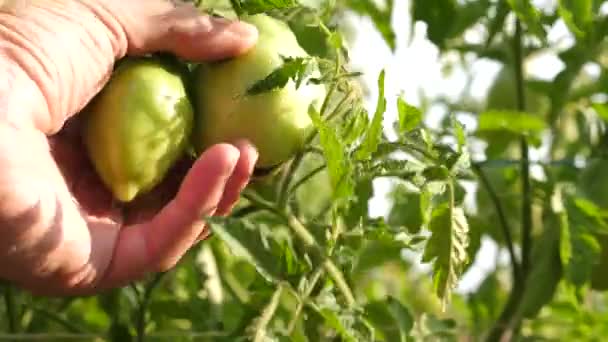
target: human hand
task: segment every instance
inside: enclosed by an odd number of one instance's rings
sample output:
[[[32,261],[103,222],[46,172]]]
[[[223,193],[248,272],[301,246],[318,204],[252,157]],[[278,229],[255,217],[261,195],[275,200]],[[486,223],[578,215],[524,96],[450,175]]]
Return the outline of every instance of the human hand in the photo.
[[[107,189],[103,187],[86,156],[78,135],[78,113],[101,89],[110,77],[115,61],[125,56],[164,51],[192,61],[221,59],[245,52],[257,39],[255,28],[245,24],[200,15],[193,6],[166,0],[64,0],[60,1],[22,0],[19,6],[0,9],[0,170],[0,278],[7,279],[37,294],[56,295],[90,294],[107,288],[119,286],[140,278],[147,273],[170,269],[192,245],[206,237],[204,216],[227,214],[238,199],[240,192],[249,181],[257,156],[255,149],[245,142],[214,145],[195,161],[180,163],[172,172],[173,176],[152,193],[127,206],[117,206]]]

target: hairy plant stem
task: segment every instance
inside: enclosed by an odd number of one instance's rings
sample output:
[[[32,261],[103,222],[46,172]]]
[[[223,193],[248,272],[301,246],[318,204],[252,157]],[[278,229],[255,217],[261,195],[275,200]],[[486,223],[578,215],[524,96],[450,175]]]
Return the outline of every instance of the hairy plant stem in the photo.
[[[279,284],[272,296],[270,301],[262,313],[259,319],[255,325],[255,336],[252,342],[262,342],[266,340],[266,331],[267,327],[275,313],[279,305],[281,296],[285,287],[281,284]]]
[[[321,276],[323,272],[323,268],[320,267],[315,270],[308,283],[308,285],[300,295],[301,297],[298,298],[299,301],[293,316],[289,324],[287,329],[288,335],[291,335],[295,329],[298,320],[304,307],[305,303],[315,287]]]
[[[522,192],[522,240],[521,279],[513,281],[513,285],[506,304],[498,320],[493,327],[487,337],[487,341],[509,341],[516,333],[516,329],[520,324],[521,317],[517,314],[525,291],[525,285],[530,267],[530,255],[532,247],[532,195],[530,175],[529,171],[530,165],[527,140],[523,136],[520,140]],[[517,94],[517,102],[518,110],[525,111],[526,103],[524,88],[522,45],[522,29],[520,20],[516,18],[516,29],[513,49],[515,57],[515,66]]]

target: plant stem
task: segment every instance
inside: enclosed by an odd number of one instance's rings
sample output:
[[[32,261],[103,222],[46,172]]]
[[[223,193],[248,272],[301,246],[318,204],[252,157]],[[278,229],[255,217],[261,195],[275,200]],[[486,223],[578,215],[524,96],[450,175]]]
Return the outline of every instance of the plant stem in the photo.
[[[160,282],[160,281],[166,273],[157,273],[151,282],[147,285],[143,294],[143,298],[141,298],[139,312],[137,322],[137,342],[145,342],[145,335],[146,317],[145,317],[147,310],[151,297],[153,291],[157,286]]]
[[[315,287],[321,276],[323,272],[323,268],[317,268],[313,274],[306,289],[304,290],[297,306],[294,314],[289,324],[287,329],[288,335],[292,334],[294,330],[305,303]]]
[[[301,186],[307,182],[313,177],[325,169],[328,166],[325,164],[323,164],[314,169],[304,176],[295,182],[290,188],[288,192],[289,194],[293,193]]]
[[[284,289],[283,285],[279,284],[272,297],[270,301],[264,310],[255,327],[256,334],[253,342],[261,342],[265,340],[266,336],[266,329],[278,307],[282,293]]]
[[[279,209],[283,210],[286,208],[289,196],[288,197],[288,192],[290,184],[294,174],[297,170],[301,163],[304,157],[304,153],[300,152],[294,158],[289,165],[287,170],[284,174],[280,184],[279,190],[278,201]]]
[[[520,143],[521,157],[522,191],[523,200],[522,215],[522,258],[521,265],[523,273],[527,275],[529,268],[529,264],[532,241],[532,193],[530,175],[529,146],[526,138],[522,137]],[[515,56],[516,61],[515,65],[517,92],[517,104],[520,111],[526,111],[526,102],[523,70],[523,66],[522,44],[521,40],[522,36],[522,29],[520,21],[516,20],[516,34],[514,46]]]
[[[528,146],[527,142],[523,136],[520,143],[521,158],[522,190],[522,246],[521,279],[518,281],[513,280],[513,285],[506,304],[498,320],[490,332],[486,340],[490,342],[511,340],[519,323],[520,319],[517,314],[525,291],[525,285],[529,269],[529,260],[532,244],[531,186],[530,182]],[[517,91],[517,103],[519,111],[525,111],[526,103],[522,67],[523,63],[522,54],[522,27],[518,18],[516,21],[516,30],[514,44],[516,81]]]
[[[10,333],[16,333],[18,329],[18,322],[15,304],[15,299],[12,286],[10,284],[6,283],[4,294],[4,297],[8,321],[8,329]]]
[[[479,177],[482,184],[487,191],[498,215],[499,221],[504,237],[512,266],[514,282],[519,282],[522,278],[520,266],[515,254],[513,240],[511,232],[511,228],[508,223],[502,204],[499,198],[486,175],[482,169],[478,164],[473,163],[472,167]]]

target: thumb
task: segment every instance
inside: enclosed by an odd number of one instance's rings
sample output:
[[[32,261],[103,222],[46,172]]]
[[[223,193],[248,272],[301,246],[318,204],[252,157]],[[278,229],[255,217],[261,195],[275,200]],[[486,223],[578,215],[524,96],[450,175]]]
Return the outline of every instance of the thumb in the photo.
[[[201,13],[194,5],[178,1],[162,1],[162,5],[156,6],[148,5],[153,1],[142,6],[148,7],[151,12],[144,20],[133,22],[135,28],[132,32],[126,31],[129,39],[128,54],[135,55],[153,52],[168,52],[191,61],[204,61],[224,59],[243,53],[254,45],[258,37],[256,28],[252,25],[243,22],[214,17]]]

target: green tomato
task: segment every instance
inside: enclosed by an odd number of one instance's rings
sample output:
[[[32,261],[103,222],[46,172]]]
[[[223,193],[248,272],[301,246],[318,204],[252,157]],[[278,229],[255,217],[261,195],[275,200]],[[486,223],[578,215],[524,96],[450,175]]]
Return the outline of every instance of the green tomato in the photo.
[[[137,196],[150,190],[160,183],[168,171],[183,154],[187,146],[193,123],[193,109],[187,95],[182,73],[177,67],[153,58],[135,58],[122,60],[114,71],[110,80],[85,110],[86,120],[84,131],[84,142],[91,160],[101,179],[119,201],[129,202]]]
[[[284,63],[282,57],[308,57],[307,53],[298,43],[297,39],[286,23],[264,14],[241,18],[242,20],[252,24],[258,28],[259,37],[254,47],[245,53],[236,57],[218,62],[201,64],[195,71],[194,80],[195,108],[196,112],[193,139],[194,145],[199,153],[215,143],[230,142],[240,139],[246,139],[256,146],[259,153],[256,169],[266,170],[275,168],[288,160],[303,147],[306,137],[314,128],[308,113],[311,104],[318,109],[326,94],[325,86],[304,83],[297,88],[292,79],[282,88],[255,95],[246,94],[247,90],[255,83],[265,78]]]

